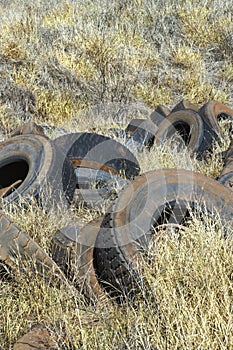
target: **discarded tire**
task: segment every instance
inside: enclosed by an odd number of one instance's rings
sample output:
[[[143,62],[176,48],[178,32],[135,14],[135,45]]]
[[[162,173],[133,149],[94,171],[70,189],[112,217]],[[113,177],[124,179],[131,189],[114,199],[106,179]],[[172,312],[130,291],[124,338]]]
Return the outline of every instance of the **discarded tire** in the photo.
[[[201,106],[198,104],[191,103],[191,102],[187,100],[183,100],[181,101],[172,109],[171,113],[174,112],[181,110],[189,109],[198,112],[198,111]]]
[[[161,114],[156,111],[154,111],[150,116],[151,121],[158,127],[163,121],[167,116],[165,116]]]
[[[102,135],[87,133],[77,133],[61,136],[55,140],[55,145],[61,149],[65,156],[67,155],[74,169],[83,169],[81,168],[96,170],[96,182],[98,183],[102,177],[102,188],[97,187],[90,189],[80,189],[79,181],[79,177],[76,177],[76,189],[74,198],[76,203],[89,207],[103,207],[105,199],[112,197],[114,190],[114,179],[116,179],[120,176],[125,176],[128,180],[139,174],[140,168],[137,160],[127,147],[114,140]],[[108,179],[110,174],[113,180],[112,185],[110,185],[109,181],[105,182],[106,179]],[[90,187],[94,183],[90,181]],[[105,172],[105,176],[101,175]]]
[[[83,225],[77,224],[65,227],[58,231],[53,238],[51,246],[51,253],[54,260],[62,270],[70,281],[88,298],[95,301],[101,296],[103,296],[103,291],[100,286],[94,270],[93,259],[93,254],[96,238],[103,218],[101,217]]]
[[[64,276],[63,274],[56,264],[35,241],[17,226],[6,216],[0,211],[0,261],[14,269],[18,266],[16,259],[17,260],[27,260],[31,262],[31,266],[32,270],[38,272],[44,276],[48,281],[52,279],[53,283],[58,285],[61,281],[65,282]]]
[[[155,108],[154,112],[156,112],[165,117],[167,117],[170,113],[171,112],[169,108],[163,105],[159,105]]]
[[[47,209],[51,208],[54,204],[59,205],[59,203],[65,205],[72,200],[75,188],[75,176],[74,171],[68,160],[50,140],[41,135],[19,135],[0,143],[0,184],[2,199],[2,204],[7,204],[21,200],[25,203],[33,195],[43,207]]]
[[[221,103],[216,101],[209,101],[201,107],[198,111],[198,112],[206,123],[212,128],[214,132],[220,136],[223,136],[222,133],[221,129],[219,125],[219,119],[224,118],[228,118],[232,120],[233,120],[233,110]]]
[[[202,157],[205,152],[210,149],[212,143],[217,137],[217,135],[213,133],[208,125],[204,123],[202,119],[198,113],[193,110],[185,109],[187,110],[182,110],[173,112],[159,125],[159,129],[156,135],[156,142],[159,144],[178,133],[183,141],[182,144],[183,148],[185,146],[194,153],[198,153],[198,155]],[[181,140],[176,140],[180,143]]]
[[[147,250],[148,244],[153,238],[153,232],[155,227],[164,223],[175,223],[184,225],[186,220],[190,214],[190,209],[201,211],[205,208],[205,212],[209,213],[214,216],[216,209],[225,220],[226,225],[233,225],[233,200],[231,191],[225,188],[216,181],[200,174],[185,170],[165,169],[166,170],[151,171],[138,177],[123,190],[121,194],[112,207],[106,214],[97,237],[94,253],[94,261],[96,272],[106,289],[111,295],[124,298],[125,297],[133,296],[141,284],[142,279],[137,267],[138,253]]]
[[[64,135],[54,140],[54,144],[62,150],[65,155],[72,161],[73,166],[78,167],[87,167],[99,170],[107,171],[118,174],[123,173],[128,180],[139,174],[140,169],[138,161],[132,153],[124,146],[118,142],[102,135],[90,133],[74,133],[65,135]]]
[[[150,149],[154,142],[155,136],[156,133],[158,129],[157,127],[151,120],[147,119],[133,119],[126,129],[127,133],[128,132],[130,131],[130,136],[125,143],[125,146],[132,150],[133,151],[141,151],[145,148]]]

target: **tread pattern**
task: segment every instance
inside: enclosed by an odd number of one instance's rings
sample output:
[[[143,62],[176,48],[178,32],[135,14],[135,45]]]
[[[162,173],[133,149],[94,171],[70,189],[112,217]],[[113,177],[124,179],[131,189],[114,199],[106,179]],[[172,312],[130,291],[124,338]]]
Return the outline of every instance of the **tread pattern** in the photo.
[[[27,260],[31,260],[35,262],[36,266],[37,272],[41,273],[45,273],[48,280],[52,277],[52,279],[55,284],[62,280],[65,282],[65,279],[63,274],[57,265],[45,252],[35,241],[17,226],[8,218],[7,218],[1,210],[0,215],[0,260],[14,269],[16,267],[18,259]],[[32,269],[34,269],[34,264],[32,264]]]

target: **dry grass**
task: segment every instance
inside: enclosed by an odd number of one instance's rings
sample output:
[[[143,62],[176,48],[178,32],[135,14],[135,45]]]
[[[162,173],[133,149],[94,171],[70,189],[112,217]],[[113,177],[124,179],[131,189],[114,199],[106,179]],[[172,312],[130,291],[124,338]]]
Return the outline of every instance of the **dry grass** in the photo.
[[[100,1],[42,0],[35,3],[27,0],[10,2],[2,0],[0,4],[0,128],[2,133],[6,134],[25,120],[31,119],[40,124],[56,125],[71,131],[91,131],[113,136],[108,127],[125,127],[132,118],[146,118],[157,104],[164,104],[171,108],[183,98],[201,104],[212,98],[233,107],[232,79],[233,23],[231,17],[233,6],[231,1],[210,0],[193,2],[188,0],[170,1],[144,1]],[[134,305],[130,303],[122,307],[109,300],[90,304],[78,291],[63,286],[59,289],[47,284],[41,277],[32,275],[29,265],[25,274],[10,271],[10,278],[0,280],[0,349],[12,349],[16,339],[37,325],[42,325],[51,331],[57,344],[57,349],[165,349],[233,349],[232,309],[233,305],[232,268],[232,247],[230,243],[222,240],[222,232],[213,225],[205,225],[195,217],[179,242],[175,239],[166,240],[149,250],[149,259],[142,264],[142,275],[149,285],[149,291],[144,290]],[[48,252],[51,239],[56,230],[76,220],[87,222],[99,214],[81,208],[47,214],[34,203],[28,210],[4,208],[7,214]],[[138,156],[142,171],[167,167],[176,167],[199,171],[214,178],[218,176],[222,168],[221,151],[227,148],[230,136],[226,134],[223,141],[215,146],[212,153],[204,160],[199,162],[187,152],[179,152],[168,144],[144,152]]]

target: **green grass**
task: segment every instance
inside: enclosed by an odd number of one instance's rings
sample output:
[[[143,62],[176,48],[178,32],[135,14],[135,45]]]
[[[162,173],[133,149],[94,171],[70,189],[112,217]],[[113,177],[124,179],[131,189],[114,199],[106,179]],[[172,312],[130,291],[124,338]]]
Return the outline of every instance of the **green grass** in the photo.
[[[233,3],[229,1],[210,0],[193,2],[188,0],[170,1],[142,0],[96,1],[41,1],[33,3],[27,1],[0,1],[0,130],[4,136],[27,119],[33,120],[39,124],[56,125],[71,131],[83,131],[96,132],[115,137],[109,127],[125,127],[132,118],[146,118],[159,103],[171,108],[183,99],[202,104],[214,99],[233,107],[232,83],[233,79],[232,52],[233,48],[233,26],[231,18]],[[232,308],[233,304],[232,269],[232,248],[229,242],[223,242],[220,231],[214,226],[194,218],[183,234],[179,245],[175,239],[163,240],[156,249],[152,246],[149,252],[149,260],[141,259],[142,277],[148,282],[148,291],[143,290],[137,301],[120,306],[108,298],[93,304],[87,301],[76,289],[63,286],[59,289],[45,283],[42,277],[33,275],[29,266],[25,266],[25,274],[20,273],[21,261],[17,269],[11,272],[12,280],[0,279],[0,349],[11,349],[18,338],[38,325],[44,326],[52,333],[57,349],[159,349],[233,349]],[[97,216],[98,212],[86,210],[81,207],[66,211],[47,214],[34,203],[28,210],[21,208],[13,211],[9,208],[3,209],[12,219],[49,253],[50,242],[56,230],[75,220],[86,222]],[[202,162],[198,161],[186,151],[179,152],[168,144],[145,151],[138,157],[142,172],[165,167],[195,170],[214,178],[221,172],[223,163],[219,153],[227,148],[230,142],[229,135],[225,133],[224,138]]]

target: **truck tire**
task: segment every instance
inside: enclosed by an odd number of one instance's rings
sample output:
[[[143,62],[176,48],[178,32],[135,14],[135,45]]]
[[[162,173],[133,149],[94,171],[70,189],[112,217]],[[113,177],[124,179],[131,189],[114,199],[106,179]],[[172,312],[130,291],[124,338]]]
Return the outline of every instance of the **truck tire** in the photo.
[[[0,187],[2,196],[1,201],[3,206],[13,202],[17,202],[22,199],[25,204],[29,200],[31,196],[35,197],[42,206],[47,209],[61,204],[67,206],[68,202],[71,202],[75,191],[75,177],[74,170],[69,161],[52,141],[41,135],[19,135],[11,138],[5,141],[0,143]]]
[[[224,117],[233,120],[233,110],[225,105],[219,102],[215,101],[209,101],[201,107],[198,111],[198,112],[203,119],[215,132],[218,136],[223,137],[223,136],[218,120]]]
[[[0,259],[4,264],[9,266],[13,269],[18,268],[17,260],[27,260],[32,262],[31,267],[34,272],[38,272],[43,276],[49,281],[54,281],[51,283],[58,285],[62,282],[67,283],[65,277],[62,272],[56,264],[35,241],[10,220],[1,210],[0,213]]]
[[[159,125],[159,129],[156,135],[155,140],[158,144],[160,144],[177,133],[179,133],[183,141],[182,146],[186,146],[190,151],[199,155],[201,158],[205,152],[211,148],[212,141],[217,139],[217,134],[213,133],[209,126],[204,122],[198,113],[193,110],[187,109],[173,112]]]
[[[103,291],[98,281],[93,264],[93,255],[95,242],[103,217],[99,217],[84,225],[78,223],[74,225],[68,226],[61,229],[56,233],[51,243],[51,252],[53,260],[55,261],[67,277],[74,285],[77,288],[89,299],[93,301],[96,301],[104,295]]]
[[[164,223],[185,225],[185,221],[189,216],[190,212],[188,208],[190,207],[202,212],[203,206],[207,209],[204,211],[210,214],[214,221],[215,208],[220,213],[226,225],[232,227],[233,223],[233,199],[231,191],[221,185],[215,180],[198,173],[186,170],[168,169],[163,170],[158,170],[145,173],[138,177],[129,185],[124,189],[105,216],[97,237],[94,253],[94,264],[97,275],[108,292],[120,300],[134,296],[140,288],[142,279],[138,270],[137,263],[141,253],[147,250],[148,244],[153,238],[154,228]]]

